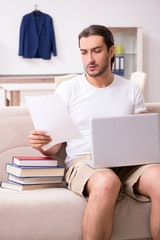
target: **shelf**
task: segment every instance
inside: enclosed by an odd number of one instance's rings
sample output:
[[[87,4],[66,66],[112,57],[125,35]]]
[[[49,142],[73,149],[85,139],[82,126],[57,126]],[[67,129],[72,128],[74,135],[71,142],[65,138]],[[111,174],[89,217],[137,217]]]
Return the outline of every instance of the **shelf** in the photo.
[[[125,53],[123,54],[115,54],[115,56],[119,56],[132,55],[137,55],[137,53]]]
[[[118,45],[122,46],[122,54],[120,55],[117,54],[116,56],[124,56],[124,76],[130,79],[131,73],[137,71],[142,71],[142,28],[140,27],[109,27],[114,37],[115,46],[119,46]]]

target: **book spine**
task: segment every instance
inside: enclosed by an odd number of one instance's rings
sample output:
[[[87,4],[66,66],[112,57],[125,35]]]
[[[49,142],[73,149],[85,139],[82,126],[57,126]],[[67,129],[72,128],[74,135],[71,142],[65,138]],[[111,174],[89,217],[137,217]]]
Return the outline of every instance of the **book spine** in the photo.
[[[119,56],[116,56],[115,61],[115,74],[119,75],[119,65],[120,61],[119,60]]]
[[[120,76],[124,76],[124,56],[121,56],[120,59],[120,69],[119,74]]]

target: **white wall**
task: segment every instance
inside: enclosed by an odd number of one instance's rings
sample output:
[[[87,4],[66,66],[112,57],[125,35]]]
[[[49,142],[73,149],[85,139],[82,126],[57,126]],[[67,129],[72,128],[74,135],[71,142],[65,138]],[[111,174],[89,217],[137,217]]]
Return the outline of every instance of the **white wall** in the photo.
[[[63,73],[82,72],[83,70],[78,47],[77,34],[85,27],[91,24],[102,24],[108,26],[142,26],[144,36],[143,40],[144,48],[144,60],[143,69],[147,74],[148,77],[145,92],[145,97],[146,101],[155,102],[160,100],[160,95],[159,91],[160,87],[159,67],[160,47],[160,30],[159,26],[160,20],[160,13],[159,15],[160,4],[160,0],[78,0],[39,0],[35,1],[31,0],[0,0],[0,71],[0,75],[11,74],[50,74]],[[52,57],[51,60],[33,59],[24,59],[18,56],[19,36],[19,30],[22,17],[26,14],[33,11],[35,4],[38,4],[40,10],[52,16],[54,24],[58,55],[57,57]]]

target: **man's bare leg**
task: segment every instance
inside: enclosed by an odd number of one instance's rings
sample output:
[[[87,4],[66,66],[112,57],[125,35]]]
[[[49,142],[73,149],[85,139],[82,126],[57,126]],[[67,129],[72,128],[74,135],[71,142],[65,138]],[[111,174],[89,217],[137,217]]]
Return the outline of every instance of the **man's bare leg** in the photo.
[[[109,240],[111,236],[113,227],[114,210],[117,197],[121,187],[121,183],[119,179],[113,172],[109,171],[101,171],[96,173],[91,177],[86,185],[85,191],[88,195],[89,197],[87,205],[84,213],[83,224],[83,240]]]
[[[151,204],[150,223],[150,230],[153,240],[159,240],[160,238],[160,194],[160,166],[152,166],[148,168],[143,172],[143,173],[136,184],[135,183],[134,190],[137,192],[147,196],[151,198]]]

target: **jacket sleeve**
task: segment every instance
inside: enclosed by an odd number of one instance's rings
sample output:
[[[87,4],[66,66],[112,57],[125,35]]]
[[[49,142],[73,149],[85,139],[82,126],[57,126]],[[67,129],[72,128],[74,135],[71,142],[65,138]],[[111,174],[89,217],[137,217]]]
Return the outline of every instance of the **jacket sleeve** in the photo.
[[[56,44],[54,30],[52,18],[50,20],[50,28],[51,42],[52,43],[51,50],[52,51],[54,56],[57,56]]]
[[[19,51],[18,55],[23,56],[24,54],[24,45],[25,31],[25,20],[23,16],[20,28],[19,41]]]

